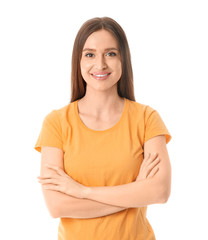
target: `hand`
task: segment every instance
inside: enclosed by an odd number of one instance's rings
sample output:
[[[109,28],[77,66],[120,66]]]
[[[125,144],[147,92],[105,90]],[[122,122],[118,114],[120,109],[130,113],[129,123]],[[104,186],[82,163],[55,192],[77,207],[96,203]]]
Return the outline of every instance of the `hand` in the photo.
[[[46,189],[61,192],[65,194],[70,195],[77,198],[85,198],[88,188],[85,186],[77,182],[64,172],[60,167],[49,165],[47,163],[46,167],[47,167],[53,171],[48,175],[43,177],[38,177],[40,183],[42,184],[44,189]]]
[[[144,158],[142,163],[140,169],[139,173],[135,181],[138,181],[153,177],[159,170],[158,163],[159,165],[160,160],[157,153],[156,154],[152,154],[148,153],[148,155]]]

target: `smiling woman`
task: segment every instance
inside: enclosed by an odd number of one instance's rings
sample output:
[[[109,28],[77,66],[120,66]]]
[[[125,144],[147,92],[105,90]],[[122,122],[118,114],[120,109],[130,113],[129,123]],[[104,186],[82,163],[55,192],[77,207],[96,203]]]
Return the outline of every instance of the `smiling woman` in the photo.
[[[114,85],[118,82],[120,78],[122,73],[121,60],[120,54],[118,49],[118,45],[117,41],[113,35],[113,34],[106,30],[102,29],[91,34],[87,39],[84,45],[84,49],[82,52],[81,62],[80,63],[82,76],[86,83],[88,88],[92,88],[98,86],[100,90],[103,89],[109,88]],[[100,86],[100,84],[104,84],[104,87]],[[98,82],[97,80],[103,80]]]
[[[60,219],[58,236],[59,240],[81,239],[118,240],[124,239],[133,240],[155,240],[154,232],[146,217],[147,205],[167,202],[170,194],[171,184],[171,167],[166,145],[170,141],[171,136],[158,112],[149,106],[135,101],[133,83],[133,77],[129,47],[124,31],[116,21],[109,17],[89,19],[80,29],[75,40],[72,57],[71,94],[71,102],[59,109],[53,110],[45,116],[39,137],[34,148],[41,153],[41,169],[39,179],[43,192],[46,204],[52,217]]]
[[[113,61],[114,59],[115,61],[115,56],[116,58],[119,54],[119,50],[117,48],[111,47],[113,48],[106,48],[103,50],[103,54],[101,51],[101,58],[105,58],[101,61],[109,61],[111,56],[111,58],[114,57]],[[85,61],[85,57],[92,58],[90,59],[95,61],[96,57],[98,60],[98,52],[97,54],[96,49],[93,49],[85,48],[83,51],[84,56],[82,58],[82,63],[84,59]],[[108,72],[105,71],[101,72],[94,72],[90,74],[96,79],[99,80],[103,80],[107,79],[111,72]],[[105,31],[104,34],[105,37],[110,34],[109,32]],[[88,39],[88,43],[90,41],[89,37]],[[84,52],[87,51],[87,52],[85,55]],[[91,37],[92,39],[93,35],[93,33]],[[91,65],[93,63],[91,60]],[[120,62],[119,60],[119,64],[120,66]],[[106,60],[104,59],[107,58]],[[114,40],[115,42],[115,39]]]

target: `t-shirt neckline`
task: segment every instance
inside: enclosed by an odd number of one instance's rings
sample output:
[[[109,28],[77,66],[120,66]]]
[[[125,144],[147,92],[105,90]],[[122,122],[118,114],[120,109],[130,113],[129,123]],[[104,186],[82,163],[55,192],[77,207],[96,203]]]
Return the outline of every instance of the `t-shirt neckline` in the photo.
[[[75,104],[74,106],[75,114],[79,123],[80,123],[80,127],[81,126],[87,130],[88,131],[96,133],[102,133],[111,131],[118,127],[121,123],[125,115],[127,107],[127,100],[128,99],[124,98],[124,105],[122,113],[120,118],[117,122],[116,124],[115,124],[111,127],[107,129],[103,130],[95,130],[88,127],[84,124],[79,115],[78,110],[78,103],[79,99],[74,102]]]

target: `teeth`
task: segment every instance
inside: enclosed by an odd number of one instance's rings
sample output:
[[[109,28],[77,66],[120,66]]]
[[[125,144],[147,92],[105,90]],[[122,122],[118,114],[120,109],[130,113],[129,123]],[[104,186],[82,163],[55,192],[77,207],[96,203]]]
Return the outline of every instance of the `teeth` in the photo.
[[[103,77],[108,75],[109,74],[105,74],[103,75],[95,75],[93,76],[99,77]]]

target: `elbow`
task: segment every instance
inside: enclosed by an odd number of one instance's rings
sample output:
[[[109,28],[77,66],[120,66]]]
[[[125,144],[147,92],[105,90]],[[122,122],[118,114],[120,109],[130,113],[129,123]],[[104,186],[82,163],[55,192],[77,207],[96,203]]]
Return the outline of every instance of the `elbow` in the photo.
[[[52,200],[51,202],[51,198],[48,197],[47,194],[44,194],[45,202],[47,208],[49,213],[52,218],[59,218],[60,213],[59,204],[58,206],[57,201]]]
[[[169,177],[161,177],[159,178],[158,178],[156,182],[157,186],[157,191],[158,203],[164,204],[165,202],[166,204],[170,196],[171,192],[171,178]]]
[[[169,194],[166,192],[164,192],[160,199],[160,203],[164,204],[167,203],[167,202],[169,198],[170,194]]]
[[[51,217],[54,218],[59,218],[60,216],[60,206],[61,206],[60,202],[60,198],[55,191],[49,191],[42,188],[44,198],[46,206]]]
[[[49,204],[51,205],[48,204],[47,206],[49,213],[52,218],[59,218],[59,210],[56,208],[58,207],[53,205]]]
[[[171,191],[169,186],[161,186],[161,188],[159,196],[159,203],[164,204],[165,202],[166,204],[170,196],[170,193]]]
[[[69,200],[64,197],[58,197],[60,198],[56,198],[56,200],[48,202],[48,209],[51,217],[56,219],[57,218],[62,218],[66,216],[66,211],[67,213],[67,217],[71,216],[72,212],[73,209],[69,206],[71,206],[74,204],[70,204]]]
[[[50,216],[55,219],[58,218],[59,218],[59,216],[58,212],[53,210],[49,210]]]

